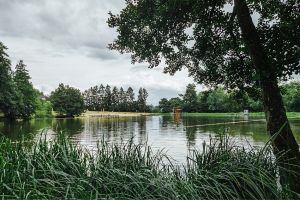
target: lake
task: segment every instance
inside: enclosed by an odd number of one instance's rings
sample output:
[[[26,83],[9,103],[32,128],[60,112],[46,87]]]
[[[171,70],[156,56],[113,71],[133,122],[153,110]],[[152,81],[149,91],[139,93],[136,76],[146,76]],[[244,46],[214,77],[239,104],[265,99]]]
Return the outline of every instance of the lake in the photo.
[[[207,144],[211,136],[214,137],[223,133],[227,133],[233,138],[234,144],[244,146],[250,144],[254,146],[263,146],[269,138],[266,132],[266,127],[265,120],[260,117],[220,117],[198,116],[189,116],[175,117],[171,115],[156,115],[152,116],[132,117],[108,118],[91,117],[68,119],[35,119],[28,121],[11,122],[2,120],[0,123],[0,131],[4,136],[16,141],[23,137],[28,140],[37,140],[40,136],[41,132],[47,133],[49,139],[53,138],[58,132],[63,131],[69,136],[72,141],[93,149],[99,140],[103,139],[111,143],[118,143],[122,140],[127,140],[132,138],[137,143],[146,143],[156,149],[163,149],[178,162],[184,162],[189,149],[201,149],[204,140]],[[296,119],[290,119],[291,125],[298,142],[300,142],[300,118]]]

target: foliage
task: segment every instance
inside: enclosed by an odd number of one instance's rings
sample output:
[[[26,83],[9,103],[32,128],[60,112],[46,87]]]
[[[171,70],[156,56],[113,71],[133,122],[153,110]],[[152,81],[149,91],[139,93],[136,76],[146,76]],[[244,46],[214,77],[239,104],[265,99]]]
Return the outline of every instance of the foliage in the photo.
[[[130,87],[129,87],[126,92],[126,100],[127,104],[126,108],[128,108],[124,111],[135,111],[135,95],[133,89]]]
[[[124,8],[116,15],[109,13],[108,26],[116,29],[119,34],[110,47],[122,53],[131,53],[132,62],[148,62],[150,67],[156,67],[165,62],[164,72],[173,74],[185,67],[197,83],[215,86],[222,84],[225,88],[236,89],[253,88],[259,86],[262,92],[262,99],[266,116],[268,133],[272,136],[280,132],[280,136],[273,141],[275,156],[279,158],[279,151],[288,152],[284,156],[289,164],[300,171],[300,153],[299,148],[288,122],[277,80],[288,80],[291,75],[300,73],[300,45],[299,41],[300,35],[299,17],[300,7],[297,0],[283,1],[279,0],[269,1],[233,0],[212,0],[208,1],[200,0],[157,0],[153,1],[145,0],[127,0]],[[294,191],[300,193],[300,172],[286,179],[280,173],[280,179],[289,182]],[[254,24],[251,14],[256,14],[258,23]]]
[[[287,111],[299,112],[300,110],[300,82],[298,81],[294,82],[292,82],[288,84],[285,84],[281,86],[281,90],[283,95],[283,97]]]
[[[207,98],[208,109],[213,112],[227,111],[227,110],[229,107],[228,103],[229,99],[227,94],[226,93],[223,89],[217,88],[217,89],[210,92]]]
[[[50,96],[50,100],[53,106],[53,109],[61,115],[67,116],[71,116],[72,117],[76,115],[80,115],[84,110],[84,100],[82,95],[79,89],[76,89],[67,85],[65,85],[61,83],[56,90],[52,92]]]
[[[104,106],[104,110],[110,110],[111,104],[112,95],[111,94],[111,87],[108,85],[106,85],[105,90],[104,94],[105,92],[105,94],[103,102]]]
[[[138,111],[140,112],[149,111],[149,106],[147,106],[147,102],[148,94],[147,90],[143,88],[140,89],[138,99],[139,100],[135,101],[135,94],[132,88],[130,87],[125,91],[121,86],[119,90],[116,86],[112,87],[112,91],[110,84],[105,87],[102,84],[98,87],[97,85],[83,92],[85,108],[92,111],[100,111],[104,110],[109,111],[130,112],[134,112]]]
[[[23,118],[29,118],[35,113],[36,109],[36,102],[37,94],[31,82],[30,81],[31,77],[30,77],[25,65],[22,60],[17,64],[14,73],[11,69],[11,63],[9,58],[6,52],[7,48],[0,42],[0,109],[4,113],[5,117],[12,119]]]
[[[188,112],[193,112],[197,111],[197,94],[195,88],[196,88],[195,84],[188,84],[186,88],[185,94],[183,96],[183,110],[187,111]]]
[[[238,90],[226,90],[220,87],[213,89],[202,91],[197,94],[194,85],[189,84],[186,89],[185,94],[180,96],[183,96],[182,100],[178,97],[169,99],[163,98],[159,101],[159,107],[162,112],[171,112],[174,107],[182,107],[184,112],[240,112],[244,110],[244,109],[248,109],[252,112],[263,111],[261,100],[256,100],[250,97],[246,91]]]
[[[165,113],[171,112],[173,108],[171,106],[168,100],[169,99],[163,98],[159,101],[159,104],[160,112]]]
[[[259,112],[263,111],[262,103],[259,96],[251,91],[239,90],[226,90],[221,87],[199,92],[197,95],[197,100],[192,103],[187,99],[189,91],[192,88],[187,86],[186,93],[180,96],[186,96],[182,99],[179,97],[174,97],[170,99],[162,98],[159,102],[159,106],[160,112],[166,113],[172,111],[174,107],[182,107],[184,112],[240,112],[246,109],[250,110],[252,112]],[[300,81],[294,81],[292,82],[281,85],[281,92],[283,96],[284,104],[288,112],[300,112]],[[190,107],[195,110],[185,109]],[[192,91],[193,95],[196,91]]]
[[[144,88],[140,88],[138,92],[137,102],[137,106],[138,110],[144,112],[148,111],[147,104],[148,93],[146,89]]]
[[[114,111],[117,109],[118,109],[119,101],[119,91],[117,87],[113,87],[111,94],[110,106],[109,110]]]
[[[29,118],[35,113],[36,109],[36,105],[37,93],[32,84],[30,81],[31,78],[25,65],[22,60],[16,65],[16,68],[13,77],[16,89],[17,97],[17,118]]]
[[[36,102],[36,109],[35,116],[36,118],[53,117],[52,112],[52,105],[50,101],[45,96],[42,92],[38,91],[36,91],[37,95]]]
[[[249,87],[257,83],[258,77],[254,65],[244,41],[236,15],[236,11],[232,7],[233,1],[218,0],[206,1],[188,0],[184,1],[170,0],[162,0],[154,1],[142,0],[136,1],[130,0],[126,2],[126,7],[117,15],[111,13],[108,22],[109,27],[116,28],[119,35],[109,47],[124,53],[131,53],[133,62],[148,62],[151,67],[155,67],[165,60],[165,72],[173,74],[185,66],[198,83],[203,83],[207,85],[215,85],[222,84],[226,87],[235,88]],[[283,79],[289,78],[294,73],[299,73],[299,36],[299,7],[296,0],[284,1],[275,0],[262,3],[257,1],[247,1],[251,13],[258,12],[258,21],[256,28],[261,40],[263,47],[270,59],[270,64],[274,67],[277,77]]]
[[[13,80],[13,73],[11,69],[11,62],[7,53],[6,54],[7,47],[3,45],[4,44],[0,42],[0,108],[6,117],[12,118],[16,118],[16,111],[17,103],[15,87]]]
[[[118,103],[117,109],[120,111],[124,111],[122,112],[129,110],[129,108],[127,108],[128,104],[127,99],[128,101],[127,96],[127,95],[123,88],[121,87],[119,91],[118,98],[119,98]]]
[[[22,141],[16,143],[3,138],[0,143],[0,164],[1,170],[0,197],[6,199],[54,199],[63,197],[67,199],[188,199],[289,199],[289,190],[284,186],[279,190],[276,176],[278,164],[272,159],[272,155],[269,145],[262,149],[244,148],[234,147],[228,138],[221,137],[217,140],[211,140],[208,145],[203,144],[203,150],[190,152],[191,157],[187,158],[188,164],[184,167],[178,167],[161,151],[154,153],[150,147],[134,144],[132,140],[118,144],[109,144],[103,141],[98,142],[97,149],[93,149],[93,153],[78,145],[70,143],[63,134],[59,134],[52,142],[42,138],[38,143],[32,144]]]

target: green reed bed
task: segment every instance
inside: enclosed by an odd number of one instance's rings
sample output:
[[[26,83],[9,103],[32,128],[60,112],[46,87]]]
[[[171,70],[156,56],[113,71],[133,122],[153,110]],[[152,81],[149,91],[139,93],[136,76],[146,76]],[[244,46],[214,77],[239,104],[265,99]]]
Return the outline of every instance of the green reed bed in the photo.
[[[62,133],[51,142],[43,139],[29,148],[26,142],[14,143],[4,138],[0,143],[0,198],[5,199],[97,199],[218,199],[286,199],[288,192],[279,188],[277,178],[277,165],[272,158],[269,146],[260,150],[247,150],[235,147],[229,143],[229,139],[225,137],[215,140],[211,140],[208,145],[203,145],[202,152],[194,151],[192,156],[188,158],[185,167],[174,166],[171,160],[161,152],[153,152],[150,147],[135,144],[131,141],[117,145],[111,145],[105,142],[99,142],[98,147],[93,151],[89,151],[77,145],[70,143]]]

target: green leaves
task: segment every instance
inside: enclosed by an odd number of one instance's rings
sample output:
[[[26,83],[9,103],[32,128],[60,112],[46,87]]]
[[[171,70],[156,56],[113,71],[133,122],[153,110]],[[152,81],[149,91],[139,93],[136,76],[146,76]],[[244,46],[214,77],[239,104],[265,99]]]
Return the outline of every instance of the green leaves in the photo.
[[[53,109],[59,113],[61,115],[72,117],[76,115],[80,115],[84,110],[84,104],[83,97],[79,89],[76,89],[67,85],[65,85],[61,83],[56,90],[51,93],[50,100],[53,106]]]
[[[16,67],[15,72],[12,72],[9,58],[5,51],[8,49],[0,42],[0,110],[4,111],[5,116],[11,119],[22,118],[28,118],[32,116],[35,112],[36,108],[36,102],[37,94],[30,81],[31,77],[30,77],[25,65],[22,60],[18,63]]]
[[[147,105],[148,92],[147,91],[145,88],[140,88],[138,93],[137,102],[137,107],[140,112],[146,112],[148,110]]]
[[[14,106],[15,102],[14,85],[12,75],[11,64],[8,56],[6,52],[7,48],[8,47],[4,46],[0,41],[0,109],[4,112],[6,116],[11,114],[11,108]]]
[[[233,11],[233,1],[227,1],[211,0],[207,1],[201,0],[158,0],[154,1],[141,0],[137,1],[127,1],[126,6],[118,15],[111,14],[107,24],[112,28],[116,28],[119,34],[116,39],[109,47],[122,53],[131,53],[132,62],[148,62],[150,67],[155,67],[162,64],[166,73],[172,74],[183,68],[187,68],[191,76],[199,83],[215,86],[221,84],[232,89],[237,87],[241,88],[255,85],[258,81],[254,65],[242,38],[241,32]],[[268,54],[272,65],[276,70],[277,77],[284,80],[288,78],[294,73],[299,73],[300,68],[299,59],[300,54],[299,41],[300,36],[299,15],[299,7],[296,0],[286,1],[263,1],[249,0],[248,3],[254,18],[258,18],[257,28],[264,47]]]
[[[33,113],[34,115],[36,108],[37,104],[36,106],[37,93],[32,84],[30,81],[31,78],[25,65],[22,60],[17,64],[14,74],[14,81],[16,89],[17,95],[17,113],[18,113],[17,117],[24,118],[29,118]]]

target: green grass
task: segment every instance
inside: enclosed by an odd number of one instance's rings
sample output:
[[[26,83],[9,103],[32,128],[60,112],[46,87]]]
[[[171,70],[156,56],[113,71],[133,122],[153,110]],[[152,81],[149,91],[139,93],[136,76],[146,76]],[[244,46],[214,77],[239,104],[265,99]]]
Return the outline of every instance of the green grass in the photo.
[[[194,117],[192,116],[198,117],[196,116],[203,117],[237,117],[241,116],[241,113],[183,113],[183,116],[189,116]],[[264,112],[250,112],[249,115],[251,117],[260,117],[264,118],[265,116]],[[287,112],[287,116],[290,118],[300,118],[300,112]]]
[[[183,116],[189,116],[194,117],[192,116],[208,117],[236,117],[240,115],[240,113],[183,113]]]
[[[290,118],[300,118],[300,112],[287,112],[287,116]]]
[[[105,142],[99,142],[97,148],[93,151],[89,151],[68,141],[62,133],[52,141],[41,140],[37,143],[32,144],[25,141],[15,143],[6,139],[2,139],[0,146],[0,198],[5,199],[110,199],[228,199],[288,199],[288,190],[279,190],[277,180],[277,174],[278,164],[274,161],[269,145],[262,149],[245,149],[234,147],[226,136],[216,140],[211,140],[209,144],[203,144],[203,151],[193,151],[192,156],[187,158],[187,166],[178,168],[162,151],[154,152],[149,146],[135,145],[130,141],[126,143],[110,145]]]

